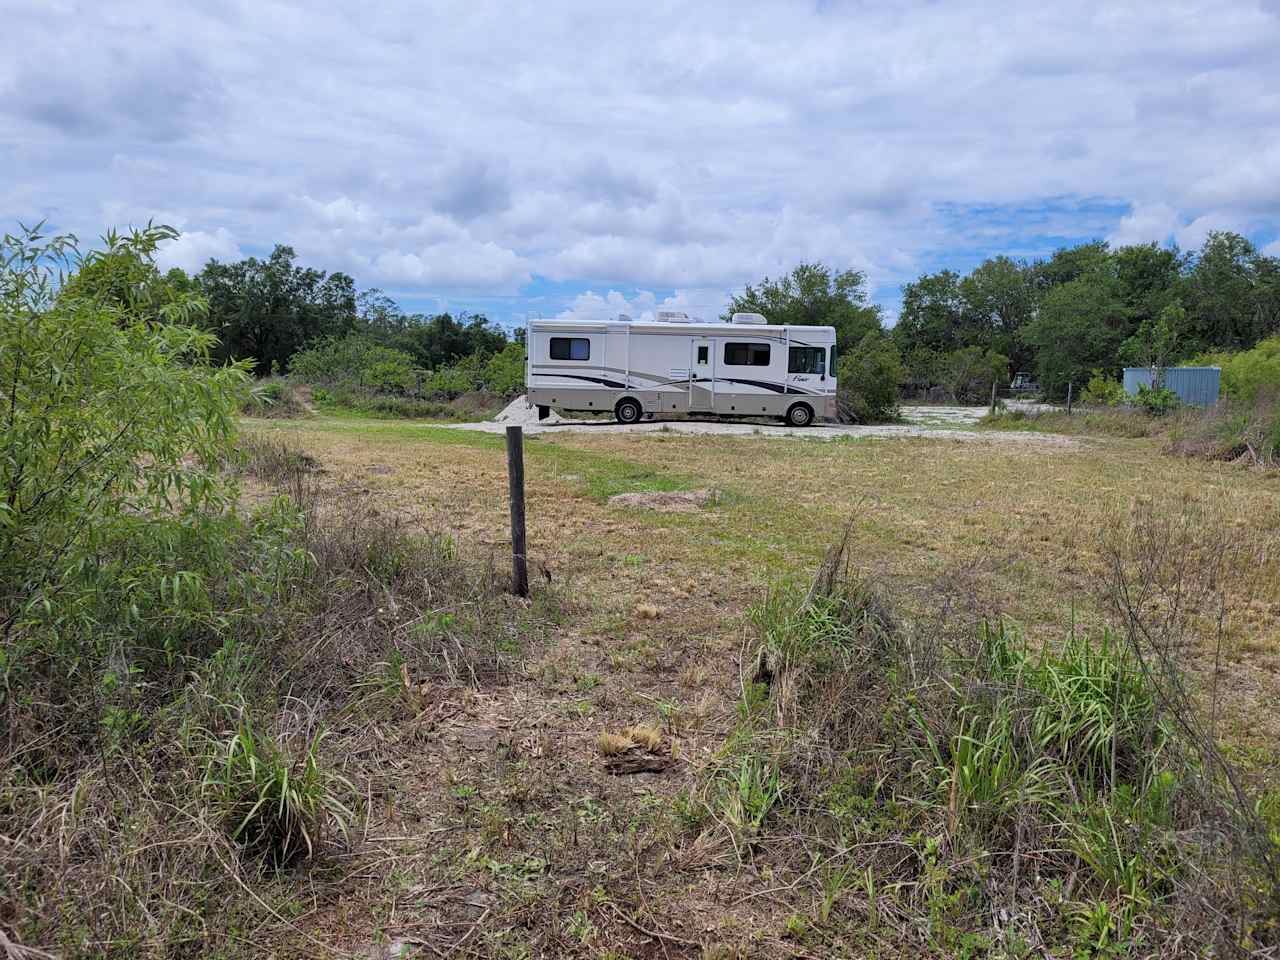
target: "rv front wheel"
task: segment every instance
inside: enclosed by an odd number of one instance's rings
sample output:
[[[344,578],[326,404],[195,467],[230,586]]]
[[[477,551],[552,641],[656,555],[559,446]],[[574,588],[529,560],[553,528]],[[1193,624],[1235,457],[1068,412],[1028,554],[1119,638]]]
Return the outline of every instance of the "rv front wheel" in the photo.
[[[795,427],[805,427],[810,425],[813,421],[814,417],[814,413],[812,409],[808,404],[802,403],[798,403],[791,406],[787,411],[786,418],[788,425]]]
[[[618,422],[624,424],[632,424],[638,422],[642,416],[642,408],[638,401],[630,398],[626,398],[618,402],[615,408],[615,416]]]

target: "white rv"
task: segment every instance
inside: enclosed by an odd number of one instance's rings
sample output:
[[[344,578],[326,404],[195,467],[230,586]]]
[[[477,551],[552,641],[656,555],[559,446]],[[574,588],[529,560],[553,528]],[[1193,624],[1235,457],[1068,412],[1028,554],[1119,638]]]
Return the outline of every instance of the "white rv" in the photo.
[[[835,329],[816,326],[770,326],[760,314],[735,313],[729,323],[691,321],[686,314],[662,311],[654,322],[631,322],[628,318],[598,322],[534,320],[528,323],[527,397],[543,418],[550,411],[612,411],[621,423],[634,423],[647,414],[698,413],[726,417],[780,417],[792,426],[807,426],[819,417],[836,417]]]

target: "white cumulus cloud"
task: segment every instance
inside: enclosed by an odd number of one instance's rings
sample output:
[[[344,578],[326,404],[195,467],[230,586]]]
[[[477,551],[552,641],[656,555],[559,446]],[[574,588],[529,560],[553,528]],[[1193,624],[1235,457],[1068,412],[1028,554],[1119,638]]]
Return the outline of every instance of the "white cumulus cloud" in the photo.
[[[163,244],[157,253],[157,264],[163,271],[176,267],[188,272],[198,272],[211,258],[223,261],[235,261],[244,257],[241,248],[229,231],[221,227],[209,232],[197,230],[182,233],[177,239]]]

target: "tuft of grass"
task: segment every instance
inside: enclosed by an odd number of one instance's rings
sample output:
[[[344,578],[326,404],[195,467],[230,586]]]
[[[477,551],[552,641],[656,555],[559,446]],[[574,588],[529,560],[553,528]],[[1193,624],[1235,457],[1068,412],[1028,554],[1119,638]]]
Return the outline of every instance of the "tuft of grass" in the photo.
[[[305,475],[315,471],[318,465],[314,458],[299,449],[282,437],[247,430],[238,438],[239,468],[245,473],[269,484],[294,491]]]
[[[236,731],[216,746],[208,761],[201,789],[232,840],[237,841],[248,855],[265,857],[275,867],[287,866],[299,857],[312,858],[330,825],[346,839],[355,813],[343,800],[355,792],[349,781],[323,766],[318,751],[325,734],[317,732],[296,756],[254,727],[251,718],[242,710]]]
[[[616,756],[633,748],[636,744],[625,732],[620,734],[603,731],[598,735],[596,743],[598,751],[605,756]]]
[[[641,725],[627,727],[622,734],[633,743],[649,751],[656,751],[661,744],[663,739],[661,731],[652,727]]]

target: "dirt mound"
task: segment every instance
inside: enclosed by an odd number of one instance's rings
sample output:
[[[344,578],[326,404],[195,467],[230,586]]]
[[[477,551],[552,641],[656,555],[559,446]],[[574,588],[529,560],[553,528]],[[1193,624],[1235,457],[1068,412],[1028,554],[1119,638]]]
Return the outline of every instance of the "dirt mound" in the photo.
[[[712,489],[700,489],[699,490],[672,492],[639,492],[618,494],[609,498],[608,503],[613,506],[618,506],[651,509],[661,512],[693,512],[719,500],[719,491]]]
[[[517,397],[493,418],[494,422],[502,423],[508,425],[551,425],[563,422],[563,418],[553,412],[546,418],[539,421],[536,407],[530,405],[525,394]]]

